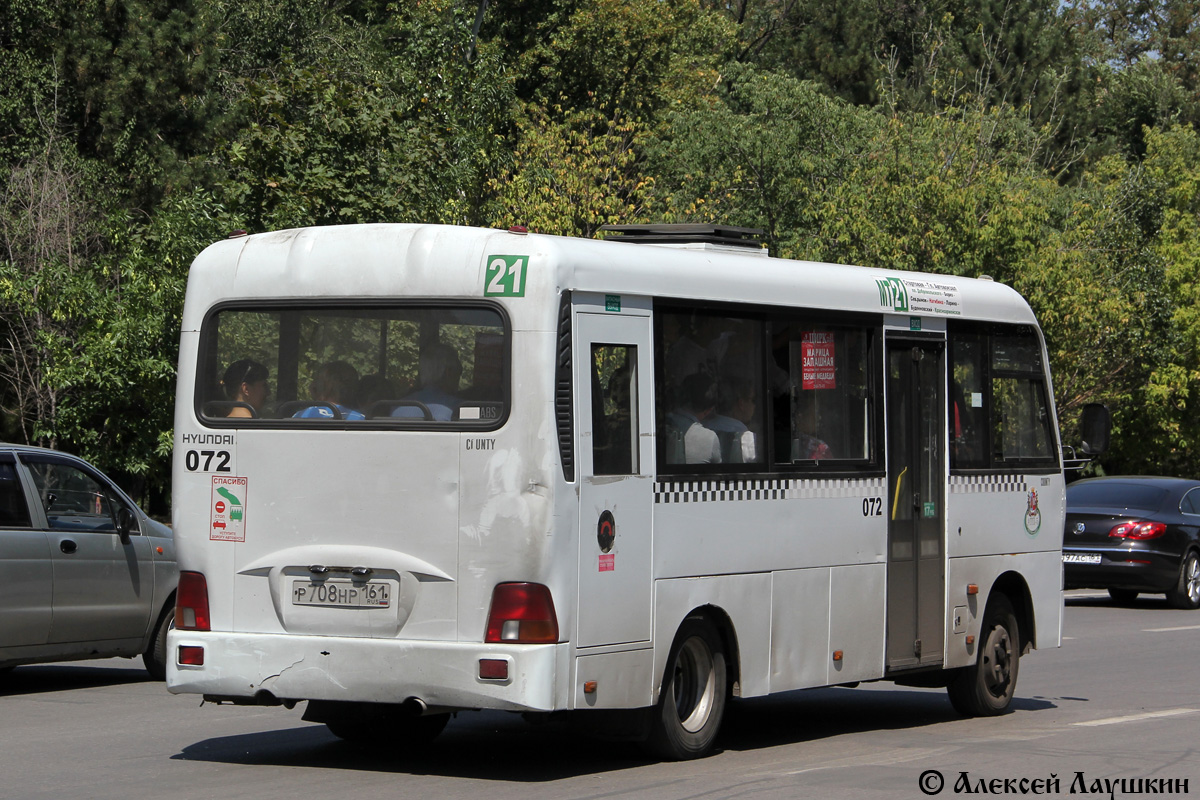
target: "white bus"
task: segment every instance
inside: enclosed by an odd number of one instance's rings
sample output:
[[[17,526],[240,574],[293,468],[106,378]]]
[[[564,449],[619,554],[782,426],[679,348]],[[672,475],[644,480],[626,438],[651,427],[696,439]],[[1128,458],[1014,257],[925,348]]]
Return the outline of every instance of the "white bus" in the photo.
[[[743,228],[626,226],[604,241],[447,226],[384,224],[303,229],[230,238],[206,249],[192,265],[183,318],[176,417],[173,510],[181,575],[168,676],[169,690],[237,704],[307,704],[305,715],[345,739],[421,741],[437,736],[451,713],[469,709],[585,713],[670,759],[708,753],[729,698],[883,679],[911,685],[944,686],[963,714],[1001,714],[1013,697],[1022,653],[1061,644],[1064,478],[1045,347],[1031,308],[1011,287],[980,280],[770,258]]]

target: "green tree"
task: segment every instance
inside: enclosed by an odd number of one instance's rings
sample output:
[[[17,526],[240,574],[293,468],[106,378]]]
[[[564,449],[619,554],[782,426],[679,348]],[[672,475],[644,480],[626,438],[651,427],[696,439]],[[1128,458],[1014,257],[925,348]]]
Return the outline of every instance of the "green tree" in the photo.
[[[830,190],[848,179],[872,132],[882,121],[878,116],[824,95],[815,84],[741,65],[729,65],[723,75],[725,91],[710,104],[695,103],[672,108],[662,116],[653,140],[647,143],[647,171],[653,176],[670,220],[719,222],[763,229],[775,254],[793,257],[810,251],[809,242],[819,227],[818,210]]]
[[[349,53],[323,53],[309,63],[298,63],[285,53],[283,68],[243,81],[234,114],[245,123],[218,150],[216,159],[226,177],[223,186],[225,205],[243,210],[248,228],[259,230],[314,224],[386,221],[478,222],[480,198],[499,145],[493,131],[504,123],[508,93],[499,52],[482,47],[468,64],[469,18],[461,10],[430,4],[413,10],[404,20],[390,19],[355,39],[342,41]]]
[[[180,175],[191,158],[207,153],[218,118],[209,89],[219,55],[212,16],[204,12],[210,7],[202,0],[87,0],[60,5],[55,27],[58,33],[53,55],[63,98],[57,122],[72,133],[80,155],[101,160],[115,170],[144,209],[158,200],[166,189],[186,179]]]

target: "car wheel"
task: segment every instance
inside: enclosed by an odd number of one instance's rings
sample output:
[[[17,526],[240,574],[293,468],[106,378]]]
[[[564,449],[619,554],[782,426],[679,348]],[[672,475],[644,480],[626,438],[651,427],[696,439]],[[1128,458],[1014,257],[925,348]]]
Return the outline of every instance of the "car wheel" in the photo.
[[[1181,564],[1177,585],[1166,593],[1169,605],[1175,608],[1186,609],[1195,609],[1200,607],[1200,559],[1195,551],[1189,551],[1185,556]]]
[[[1017,620],[1009,599],[1001,594],[992,597],[987,605],[980,634],[981,645],[975,664],[961,669],[948,686],[949,697],[954,708],[965,716],[992,716],[1001,714],[1008,710],[1015,692],[1019,668],[1020,640]]]
[[[723,717],[727,697],[726,664],[720,638],[710,623],[700,617],[692,617],[685,620],[676,637],[670,653],[658,704],[654,707],[649,738],[646,742],[646,748],[659,757],[674,760],[697,758],[706,755],[711,749]]]
[[[154,636],[142,656],[144,665],[151,678],[158,681],[165,680],[167,652],[167,636],[169,631],[173,626],[175,610],[173,603],[168,609],[164,611]]]
[[[1133,603],[1139,595],[1139,591],[1125,589],[1109,588],[1108,591],[1110,597],[1115,603],[1123,605],[1128,605]]]

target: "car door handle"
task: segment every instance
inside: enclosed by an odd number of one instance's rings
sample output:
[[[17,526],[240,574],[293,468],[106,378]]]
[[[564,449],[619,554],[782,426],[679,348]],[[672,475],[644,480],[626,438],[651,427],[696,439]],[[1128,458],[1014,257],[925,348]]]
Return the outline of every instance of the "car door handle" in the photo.
[[[64,554],[72,554],[76,552],[78,546],[74,540],[66,539],[60,540],[59,547]]]

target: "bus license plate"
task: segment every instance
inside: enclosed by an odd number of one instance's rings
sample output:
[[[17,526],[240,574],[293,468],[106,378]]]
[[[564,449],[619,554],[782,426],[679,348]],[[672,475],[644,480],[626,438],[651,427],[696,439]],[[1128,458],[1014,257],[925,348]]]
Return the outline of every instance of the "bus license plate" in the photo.
[[[1091,564],[1101,564],[1101,555],[1088,553],[1064,553],[1062,558],[1064,563]]]
[[[390,604],[390,584],[382,582],[357,582],[347,579],[330,578],[322,581],[293,580],[292,601],[294,605],[339,607],[348,608],[387,608]]]

